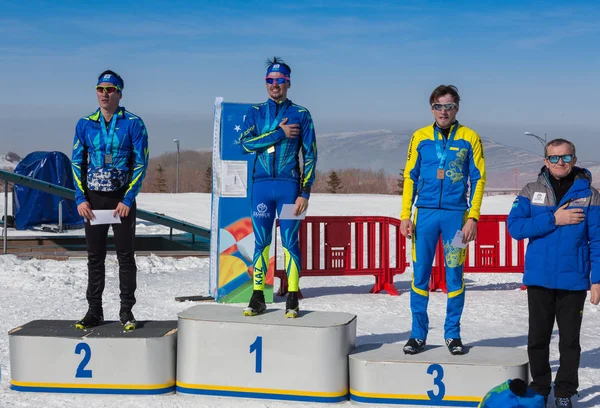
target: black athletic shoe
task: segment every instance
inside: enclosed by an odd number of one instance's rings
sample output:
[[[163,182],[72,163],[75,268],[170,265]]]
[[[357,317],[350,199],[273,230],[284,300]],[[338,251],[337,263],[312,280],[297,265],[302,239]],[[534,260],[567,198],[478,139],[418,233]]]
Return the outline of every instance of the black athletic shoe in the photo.
[[[572,408],[573,406],[570,398],[566,397],[560,397],[555,399],[555,403],[556,407],[567,408]]]
[[[97,326],[104,322],[103,316],[103,312],[102,308],[96,309],[89,308],[85,316],[80,320],[75,323],[75,327],[78,329],[85,329]]]
[[[285,317],[288,318],[294,318],[298,317],[299,313],[299,309],[298,292],[289,292],[286,303],[286,308]]]
[[[452,355],[460,355],[464,354],[464,350],[463,345],[461,339],[455,339],[449,338],[445,340],[447,346],[449,350]]]
[[[263,291],[261,290],[254,290],[248,306],[243,311],[244,316],[255,316],[266,311],[266,304]]]
[[[406,354],[413,355],[419,353],[424,350],[426,343],[426,341],[421,339],[414,338],[410,338],[403,348],[404,353]]]
[[[130,311],[121,311],[120,314],[120,321],[125,331],[131,331],[136,329],[137,327],[137,322],[134,317],[132,312]]]

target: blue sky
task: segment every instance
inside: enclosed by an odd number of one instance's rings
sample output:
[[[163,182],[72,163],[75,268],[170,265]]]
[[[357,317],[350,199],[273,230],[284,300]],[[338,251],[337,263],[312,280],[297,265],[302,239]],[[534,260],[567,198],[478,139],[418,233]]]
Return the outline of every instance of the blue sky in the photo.
[[[431,122],[427,97],[438,84],[456,84],[462,94],[460,121],[474,128],[484,137],[538,151],[537,141],[522,135],[526,131],[573,139],[583,159],[595,159],[593,149],[598,150],[600,129],[595,101],[600,93],[600,8],[595,1],[556,2],[552,1],[306,1],[300,2],[226,1],[152,1],[138,2],[108,1],[0,1],[0,84],[4,96],[0,101],[0,151],[13,150],[23,154],[32,149],[68,150],[77,118],[96,108],[95,80],[101,71],[110,67],[122,75],[126,83],[123,105],[143,117],[149,128],[153,156],[174,148],[173,136],[182,140],[182,148],[198,148],[211,146],[211,118],[215,96],[223,96],[226,101],[259,102],[267,98],[264,86],[264,59],[277,54],[292,66],[292,85],[288,97],[311,110],[318,133],[386,128],[411,130]]]

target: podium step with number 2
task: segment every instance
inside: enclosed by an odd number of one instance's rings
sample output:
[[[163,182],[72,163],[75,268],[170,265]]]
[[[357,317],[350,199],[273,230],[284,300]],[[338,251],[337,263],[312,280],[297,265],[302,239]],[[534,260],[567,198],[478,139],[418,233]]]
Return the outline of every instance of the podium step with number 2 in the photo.
[[[177,321],[156,321],[138,322],[138,328],[130,332],[124,332],[119,322],[107,322],[102,325],[85,330],[75,329],[75,321],[49,320],[36,320],[9,331],[9,340],[11,375],[11,388],[18,391],[33,392],[112,394],[158,394],[173,393],[175,389],[175,370]]]

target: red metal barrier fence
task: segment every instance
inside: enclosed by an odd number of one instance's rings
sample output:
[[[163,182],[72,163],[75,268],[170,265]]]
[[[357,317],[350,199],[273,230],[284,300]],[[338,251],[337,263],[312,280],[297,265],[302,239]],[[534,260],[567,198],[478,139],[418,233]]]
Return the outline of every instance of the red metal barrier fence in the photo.
[[[331,217],[316,216],[305,218],[301,223],[299,234],[299,242],[301,253],[301,277],[314,276],[345,276],[374,275],[375,283],[370,292],[375,294],[385,290],[391,295],[399,295],[393,284],[393,276],[404,272],[406,268],[406,243],[399,230],[400,221],[391,217],[375,216],[335,216]],[[287,293],[287,276],[284,269],[278,267],[279,263],[275,261],[275,277],[282,279],[278,295]],[[275,260],[277,258],[278,242],[275,251]]]
[[[400,221],[395,218],[379,216],[318,216],[305,218],[301,223],[299,234],[299,242],[301,254],[301,277],[316,276],[348,276],[373,275],[376,281],[370,293],[388,292],[391,296],[399,294],[393,283],[395,275],[402,274],[409,265],[406,258],[406,240],[400,233]],[[479,221],[477,239],[467,247],[464,273],[522,273],[524,269],[524,260],[525,246],[524,241],[516,241],[511,238],[506,227],[506,215],[482,215]],[[436,252],[430,285],[430,291],[441,290],[446,291],[444,262],[436,261],[443,258],[443,246],[440,239]],[[287,293],[288,283],[283,263],[277,261],[277,253],[281,244],[278,237],[275,248],[275,268],[274,275],[281,280],[278,296]]]

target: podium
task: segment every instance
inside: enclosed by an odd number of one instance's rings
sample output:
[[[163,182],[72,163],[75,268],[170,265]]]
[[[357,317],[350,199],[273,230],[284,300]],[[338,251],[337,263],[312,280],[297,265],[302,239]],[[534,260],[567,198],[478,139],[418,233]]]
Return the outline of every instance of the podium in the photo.
[[[367,344],[356,348],[349,356],[350,390],[350,399],[355,402],[369,404],[404,404],[436,406],[476,407],[490,389],[509,379],[519,378],[528,381],[528,356],[525,350],[511,348],[491,347],[466,347],[466,354],[455,356],[450,354],[446,346],[427,346],[423,352],[415,355],[404,355],[402,344]]]
[[[348,355],[355,346],[356,332],[356,316],[348,313],[301,311],[299,317],[294,319],[286,318],[283,310],[270,309],[263,314],[251,317],[243,316],[242,308],[222,305],[198,305],[179,313],[176,393],[282,400],[318,402],[340,402],[348,399]]]
[[[75,321],[51,320],[36,320],[9,331],[9,341],[11,376],[11,389],[19,391],[34,392],[109,394],[160,394],[173,393],[175,390],[177,321],[152,321],[138,322],[138,327],[135,331],[124,332],[119,322],[106,322],[102,325],[85,330],[75,329]]]

